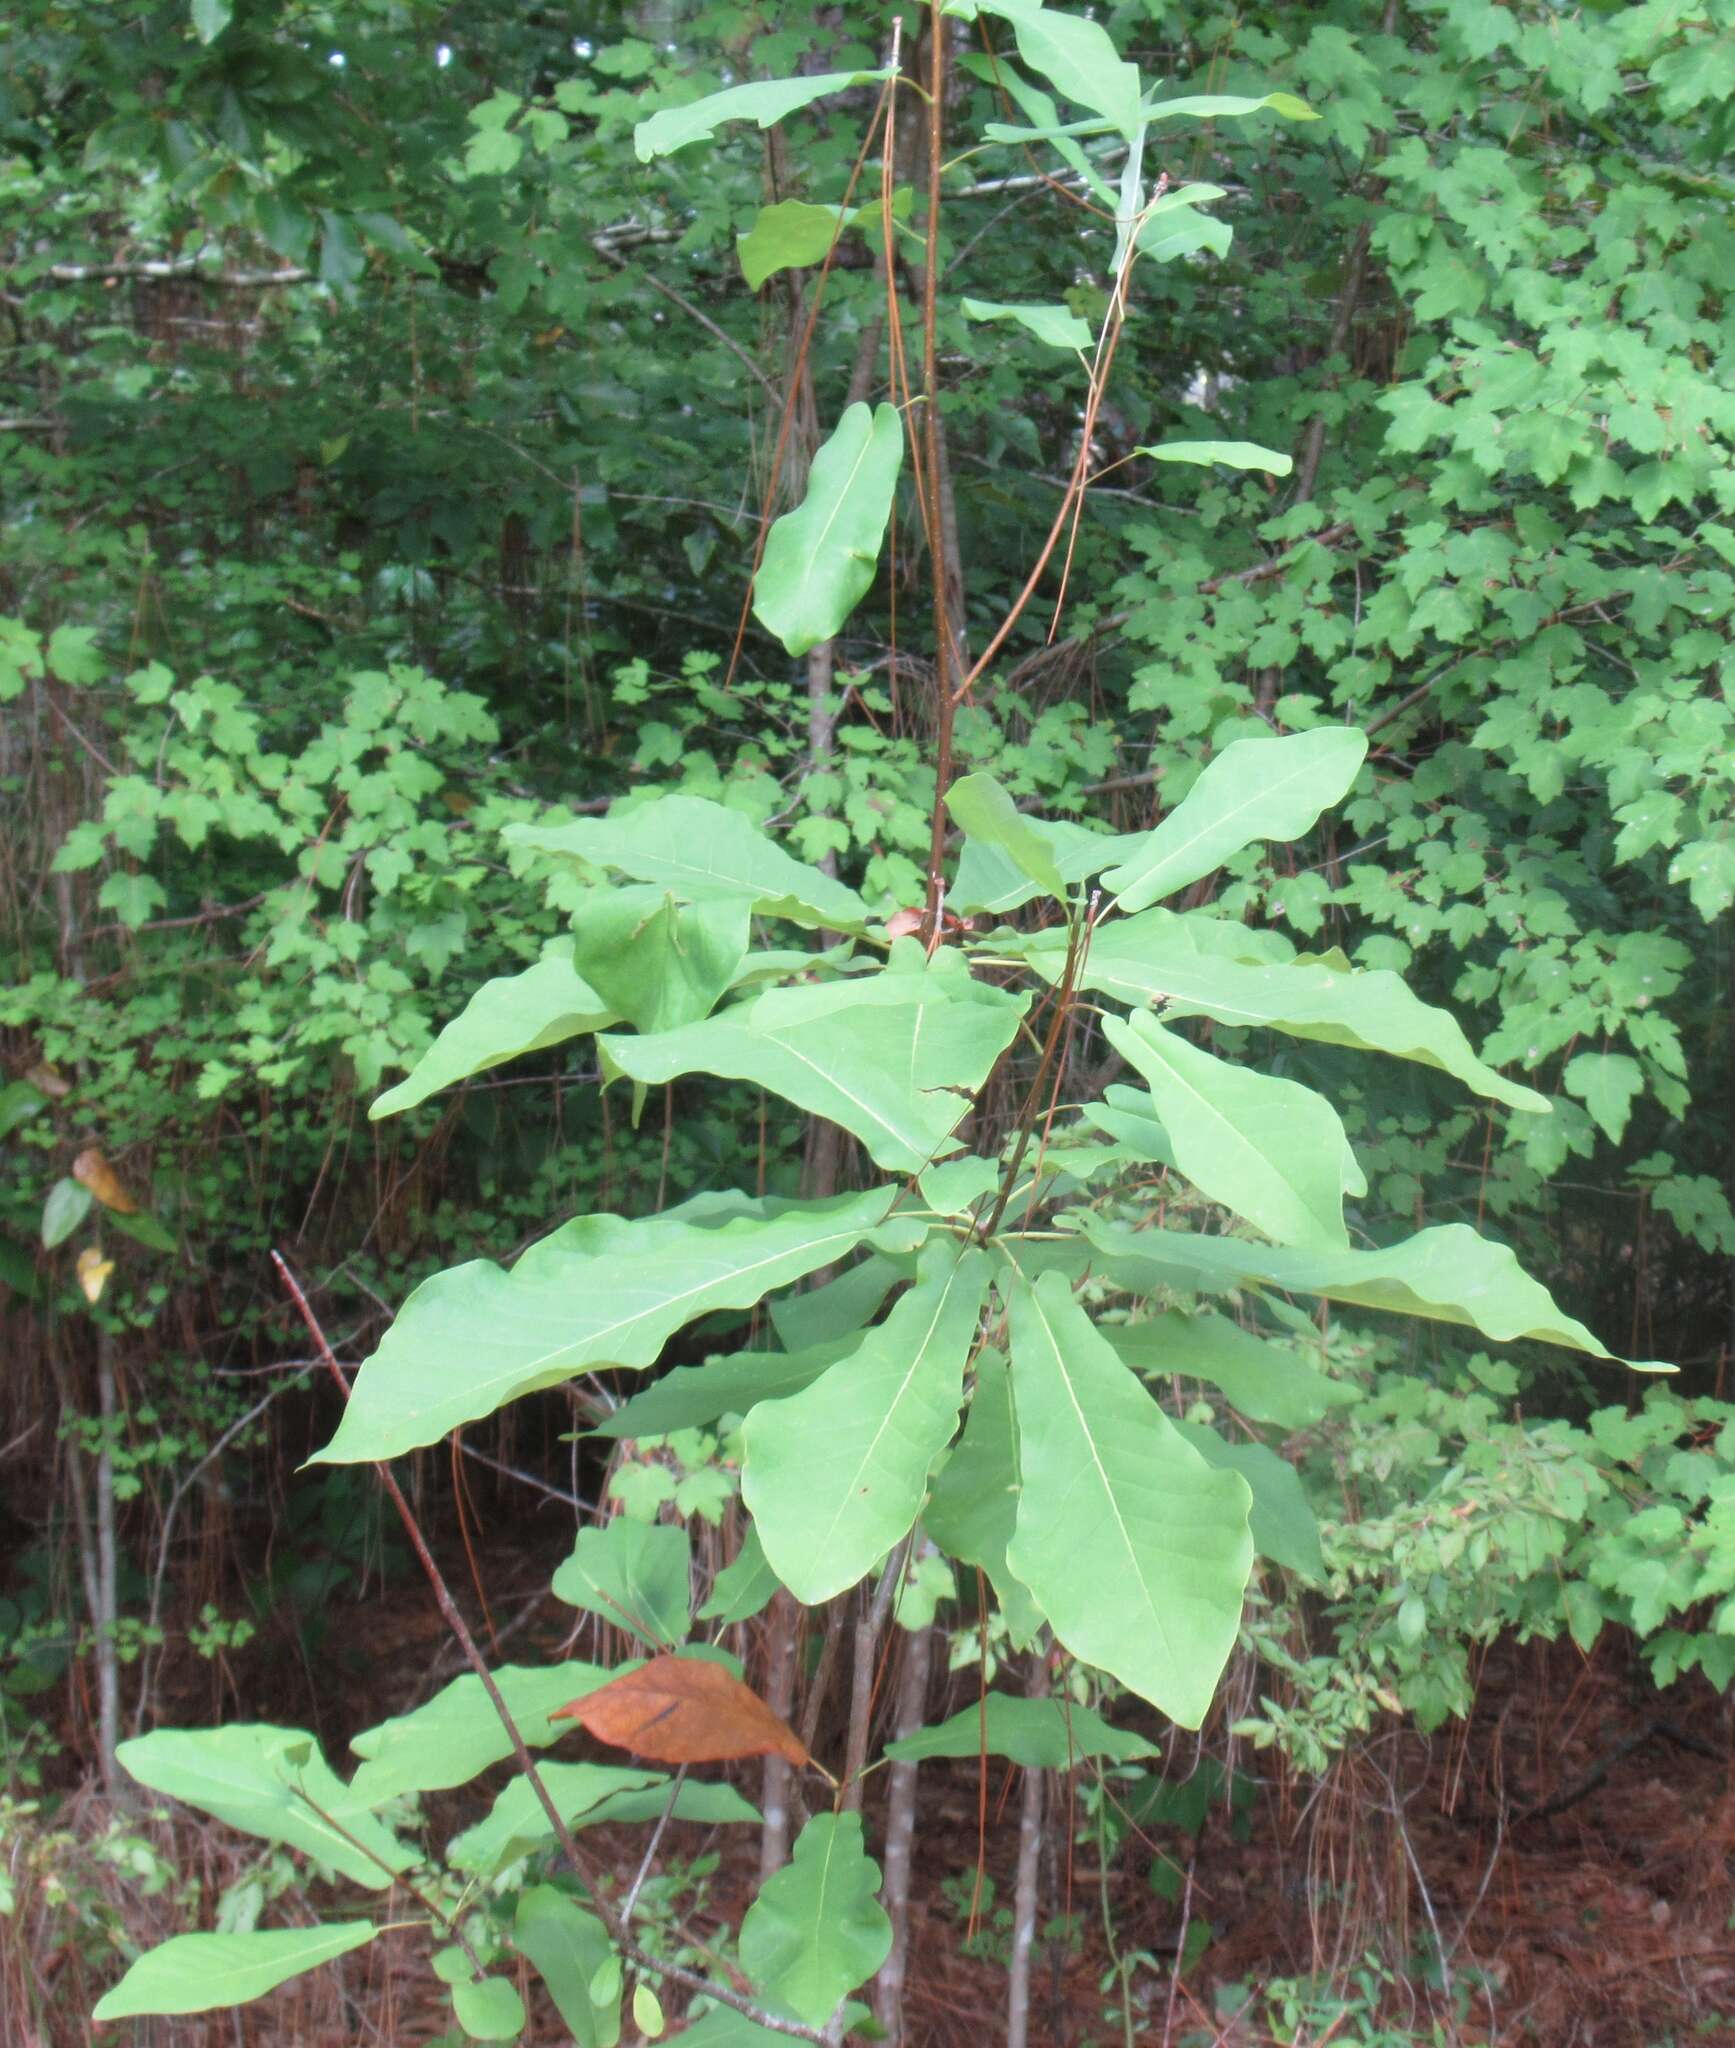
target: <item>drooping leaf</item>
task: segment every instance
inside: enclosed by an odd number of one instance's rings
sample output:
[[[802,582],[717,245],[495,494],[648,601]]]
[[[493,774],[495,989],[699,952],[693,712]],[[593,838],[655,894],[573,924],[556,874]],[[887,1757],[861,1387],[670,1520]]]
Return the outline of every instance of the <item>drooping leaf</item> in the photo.
[[[1067,892],[1051,840],[1020,812],[1007,789],[993,775],[978,773],[959,778],[947,790],[945,800],[948,811],[967,839],[1005,855],[1015,868],[1044,892],[1064,902]]]
[[[527,2015],[516,1986],[506,1977],[493,1976],[456,1983],[449,1988],[453,2009],[460,2026],[470,2039],[485,2041],[508,2041],[516,2039],[524,2027]]]
[[[717,1575],[711,1597],[698,1611],[697,1618],[727,1625],[749,1619],[761,1612],[776,1592],[780,1583],[766,1558],[756,1529],[750,1522],[736,1558]]]
[[[1257,98],[1235,95],[1193,95],[1149,104],[1144,112],[1151,121],[1184,117],[1207,119],[1242,116],[1266,109],[1274,110],[1289,119],[1306,121],[1322,118],[1296,94],[1274,92]]]
[[[1473,1328],[1500,1343],[1525,1339],[1555,1344],[1607,1360],[1614,1357],[1586,1327],[1557,1308],[1546,1288],[1523,1272],[1511,1248],[1488,1241],[1464,1224],[1434,1226],[1392,1246],[1371,1252],[1286,1249],[1228,1238],[1167,1231],[1120,1229],[1080,1210],[1075,1220],[1116,1282],[1145,1293],[1161,1285],[1225,1293],[1260,1285]],[[1673,1371],[1672,1366],[1619,1360],[1641,1371]]]
[[[1105,880],[1125,913],[1136,912],[1210,873],[1241,848],[1259,839],[1293,839],[1310,829],[1321,813],[1345,796],[1366,754],[1366,736],[1349,727],[1330,726],[1269,740],[1238,740],[1229,745],[1208,764],[1186,797]]]
[[[983,1701],[967,1706],[948,1720],[886,1745],[886,1757],[905,1762],[976,1756],[979,1752],[1006,1757],[1024,1768],[1065,1770],[1082,1759],[1104,1758],[1120,1764],[1158,1756],[1158,1747],[1143,1737],[1111,1726],[1092,1710],[1062,1698],[1031,1699],[990,1691]]]
[[[704,1426],[729,1413],[746,1414],[758,1401],[782,1399],[807,1387],[861,1340],[860,1333],[795,1352],[746,1352],[712,1360],[701,1366],[677,1368],[594,1425],[591,1434],[617,1439],[666,1435],[681,1429]]]
[[[719,1762],[779,1754],[800,1770],[811,1760],[796,1734],[755,1692],[721,1665],[695,1658],[661,1656],[557,1710],[557,1716],[575,1720],[597,1739],[652,1761],[681,1764]]]
[[[106,1210],[123,1215],[137,1214],[139,1206],[127,1190],[110,1162],[98,1147],[84,1148],[75,1158],[72,1167],[72,1177],[89,1190],[94,1199]]]
[[[1323,1580],[1325,1572],[1316,1520],[1296,1468],[1265,1445],[1252,1441],[1228,1439],[1205,1424],[1179,1420],[1174,1426],[1213,1468],[1238,1472],[1250,1489],[1249,1526],[1256,1554],[1313,1581]]]
[[[620,2002],[618,1992],[612,2002],[593,2000],[591,1983],[612,1952],[607,1932],[597,1918],[552,1884],[539,1884],[520,1892],[512,1929],[513,1944],[526,1956],[542,1979],[577,2048],[614,2048],[620,2037]]]
[[[668,1030],[704,1017],[739,979],[748,956],[753,909],[746,896],[709,897],[686,903],[670,888],[649,884],[591,890],[574,913],[573,955],[576,964],[620,1018],[642,1031]]]
[[[1357,1397],[1355,1390],[1318,1373],[1293,1354],[1268,1344],[1224,1316],[1206,1311],[1191,1315],[1169,1309],[1134,1325],[1105,1328],[1103,1332],[1120,1357],[1145,1377],[1172,1374],[1203,1379],[1218,1387],[1232,1406],[1249,1420],[1291,1430],[1313,1427],[1335,1406],[1346,1405]]]
[[[1087,17],[1042,4],[1042,0],[976,0],[976,11],[995,15],[1011,22],[1021,61],[1046,78],[1063,97],[1098,113],[1131,142],[1142,120],[1138,67],[1122,58],[1104,26]]]
[[[753,120],[766,129],[819,99],[833,96],[856,86],[883,82],[892,74],[883,70],[820,74],[798,78],[757,81],[735,86],[682,106],[662,109],[634,127],[634,146],[641,164],[699,141],[710,140],[720,125],[733,120]]]
[[[689,1542],[683,1527],[641,1523],[624,1516],[579,1530],[572,1555],[557,1568],[550,1585],[554,1596],[580,1609],[598,1614],[613,1627],[628,1629],[656,1649],[678,1647],[688,1633],[691,1595]]]
[[[1083,1104],[1084,1121],[1114,1139],[1119,1147],[1144,1162],[1170,1166],[1175,1164],[1172,1142],[1157,1117],[1154,1102],[1149,1091],[1112,1083],[1105,1091],[1102,1102]]]
[[[923,1517],[925,1531],[947,1556],[982,1571],[993,1587],[1016,1645],[1032,1642],[1043,1618],[1028,1592],[1008,1568],[1006,1552],[1015,1526],[1019,1488],[1016,1433],[1007,1365],[1001,1354],[984,1350],[974,1361],[975,1388],[962,1434],[936,1478]]]
[[[1035,129],[1056,132],[1061,126],[1055,102],[1011,67],[980,52],[969,52],[959,58],[960,66],[997,91],[1008,95]],[[1051,145],[1062,160],[1112,214],[1116,203],[1115,195],[1073,137],[1062,133],[1055,133]],[[949,12],[964,12],[962,8],[948,8]],[[994,139],[985,128],[988,139]]]
[[[795,1844],[792,1861],[765,1881],[744,1918],[738,1942],[741,1962],[758,1991],[816,2028],[826,2025],[847,1993],[875,1974],[890,1951],[892,1925],[877,1900],[880,1871],[864,1850],[861,1818],[856,1813],[818,1814],[807,1823]]]
[[[244,2004],[263,1996],[285,1982],[369,1943],[379,1930],[370,1921],[349,1921],[305,1928],[261,1930],[224,1934],[193,1933],[175,1936],[140,1956],[94,2009],[92,2016],[99,2023],[146,2015],[184,2015]]]
[[[1205,466],[1218,465],[1244,470],[1259,470],[1281,477],[1291,474],[1293,462],[1289,455],[1251,442],[1213,440],[1209,441],[1180,441],[1137,447],[1133,453],[1161,462],[1177,462]]]
[[[1060,1640],[1077,1656],[1101,1667],[1184,1726],[1200,1726],[1236,1637],[1254,1548],[1248,1530],[1249,1490],[1238,1474],[1214,1471],[1179,1435],[1160,1408],[1090,1322],[1061,1274],[1011,1289],[1013,1379],[1022,1489],[1007,1563],[1029,1589]]]
[[[370,1800],[339,1780],[325,1763],[314,1737],[302,1730],[236,1722],[225,1727],[199,1730],[161,1729],[119,1744],[116,1756],[137,1782],[188,1804],[238,1830],[302,1851],[352,1881],[379,1890],[416,1861],[416,1853],[373,1816]]]
[[[970,1105],[964,1090],[978,1089],[1013,1036],[1027,1001],[973,981],[954,955],[922,963],[918,947],[912,965],[864,980],[775,989],[680,1031],[630,1038],[612,1035],[601,1041],[625,1075],[654,1085],[696,1070],[755,1083],[814,1115],[824,1116],[857,1136],[876,1163],[890,1171],[919,1172],[938,1153],[953,1149],[950,1136]]]
[[[617,871],[637,880],[672,889],[687,899],[746,897],[757,915],[784,918],[799,925],[859,933],[870,923],[865,905],[856,893],[814,867],[796,860],[742,814],[702,798],[676,793],[598,818],[579,817],[560,824],[508,827],[503,836],[511,845],[579,860],[591,868]]]
[[[976,1336],[989,1272],[985,1255],[940,1238],[922,1253],[915,1286],[851,1354],[799,1395],[756,1405],[745,1422],[742,1492],[774,1571],[800,1600],[814,1606],[859,1581],[908,1532],[920,1511],[931,1466],[956,1431],[964,1367]]]
[[[114,1270],[114,1261],[104,1258],[98,1247],[90,1246],[80,1251],[75,1262],[75,1273],[80,1289],[88,1303],[93,1306],[99,1301]]]
[[[1020,304],[981,300],[965,296],[959,303],[965,318],[980,322],[1009,322],[1017,325],[1048,346],[1073,351],[1091,348],[1095,338],[1088,323],[1064,305]]]
[[[797,657],[836,634],[873,583],[902,458],[905,435],[902,414],[889,403],[872,409],[860,401],[847,407],[835,430],[812,458],[804,501],[772,525],[754,583],[753,614]]]
[[[1206,1016],[1228,1026],[1264,1026],[1296,1037],[1385,1053],[1445,1071],[1484,1096],[1533,1113],[1548,1109],[1548,1098],[1506,1079],[1480,1061],[1451,1013],[1421,1002],[1395,972],[1349,970],[1319,957],[1287,963],[1251,963],[1204,950],[1211,928],[1202,920],[1157,908],[1100,926],[1080,971],[1080,982],[1135,1007],[1162,1003],[1165,1017]],[[1066,958],[1063,938],[1044,934],[1025,956],[1049,981],[1058,981]]]
[[[1156,1111],[1173,1146],[1176,1168],[1211,1200],[1220,1202],[1280,1244],[1348,1248],[1341,1203],[1346,1186],[1365,1193],[1339,1117],[1323,1097],[1302,1085],[1221,1060],[1162,1027],[1146,1012],[1126,1021],[1108,1016],[1102,1021],[1106,1038],[1148,1082]]]
[[[706,1225],[684,1221],[676,1211],[634,1222],[608,1215],[577,1218],[524,1255],[510,1274],[490,1261],[473,1261],[435,1276],[414,1290],[378,1349],[360,1370],[338,1431],[313,1462],[359,1462],[389,1458],[430,1442],[516,1398],[598,1365],[637,1367],[652,1364],[675,1329],[715,1309],[752,1307],[763,1295],[847,1254],[888,1212],[895,1190],[878,1190]]]
[[[355,1735],[349,1746],[362,1761],[350,1780],[351,1794],[372,1807],[407,1792],[448,1789],[466,1783],[484,1769],[514,1753],[512,1743],[490,1698],[475,1673],[464,1673],[422,1705]],[[609,1673],[594,1664],[572,1661],[545,1667],[504,1666],[492,1675],[527,1746],[547,1747],[564,1733],[549,1719],[552,1710],[587,1688],[605,1683]]]
[[[619,1017],[577,972],[572,963],[571,939],[552,941],[537,964],[515,975],[497,977],[482,984],[460,1014],[446,1025],[406,1078],[377,1098],[368,1110],[375,1121],[414,1106],[437,1091],[516,1057],[561,1043],[575,1036],[608,1028]]]

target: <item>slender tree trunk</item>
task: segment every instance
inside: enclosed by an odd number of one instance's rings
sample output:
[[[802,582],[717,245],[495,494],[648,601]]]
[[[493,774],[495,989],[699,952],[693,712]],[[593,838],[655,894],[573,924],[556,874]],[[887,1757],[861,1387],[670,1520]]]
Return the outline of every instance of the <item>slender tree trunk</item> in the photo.
[[[873,1985],[874,2012],[893,2048],[900,2048],[904,2040],[903,2003],[909,1948],[909,1910],[916,1811],[918,1764],[900,1762],[889,1767],[886,1829],[884,1842],[882,1902],[893,1924],[892,1948]],[[930,1625],[907,1635],[894,1720],[895,1737],[902,1739],[923,1726],[932,1655],[934,1628]]]
[[[782,1719],[790,1719],[794,1705],[799,1615],[794,1597],[779,1586],[768,1608],[768,1667],[766,1701]],[[762,1827],[759,1875],[762,1883],[788,1860],[790,1832],[791,1765],[779,1756],[768,1756],[764,1761],[761,1784]]]
[[[1031,1966],[1039,1915],[1039,1884],[1046,1783],[1046,1772],[1032,1768],[1025,1773],[1021,1803],[1019,1849],[1014,1892],[1012,1944],[1008,1992],[1007,2048],[1029,2048]],[[1047,1697],[1050,1688],[1047,1659],[1038,1648],[1026,1695],[1034,1700]]]

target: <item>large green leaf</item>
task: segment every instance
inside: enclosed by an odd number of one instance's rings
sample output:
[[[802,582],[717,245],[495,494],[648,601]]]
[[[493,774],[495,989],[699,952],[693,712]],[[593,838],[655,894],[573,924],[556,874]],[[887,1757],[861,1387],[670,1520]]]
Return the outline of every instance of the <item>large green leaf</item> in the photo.
[[[753,614],[796,657],[835,635],[873,583],[902,460],[905,424],[897,407],[885,403],[872,410],[861,401],[847,407],[836,429],[812,458],[804,501],[772,525],[754,583]]]
[[[1259,839],[1292,840],[1309,830],[1324,810],[1343,799],[1366,755],[1366,736],[1348,727],[1325,726],[1300,734],[1266,740],[1249,739],[1232,742],[1206,766],[1184,800],[1105,879],[1124,912],[1133,913],[1209,874],[1243,847]]]
[[[967,837],[947,900],[950,907],[962,914],[1005,914],[1039,894],[1039,885],[1003,848]],[[1019,815],[1029,834],[1047,845],[1066,891],[1138,850],[1146,834],[1109,835],[1065,819],[1047,820]]]
[[[744,1352],[709,1361],[702,1366],[676,1368],[593,1426],[591,1434],[617,1439],[666,1435],[682,1429],[704,1426],[729,1413],[745,1414],[759,1401],[784,1399],[805,1389],[862,1340],[860,1331],[847,1337],[794,1352]]]
[[[572,1555],[557,1568],[550,1585],[555,1596],[573,1606],[598,1615],[614,1627],[628,1629],[658,1650],[672,1650],[685,1641],[689,1629],[691,1596],[689,1543],[683,1527],[637,1522],[623,1516],[579,1531]]]
[[[1227,1439],[1205,1424],[1181,1421],[1174,1426],[1213,1468],[1238,1472],[1250,1489],[1249,1527],[1256,1554],[1308,1578],[1321,1581],[1325,1575],[1317,1524],[1297,1470],[1264,1443]]]
[[[1062,1274],[1011,1287],[1013,1383],[1020,1447],[1021,1494],[1008,1560],[1068,1650],[1109,1672],[1185,1727],[1200,1726],[1237,1635],[1253,1551],[1248,1525],[1250,1493],[1239,1474],[1215,1471],[1183,1440],[1157,1404],[1092,1325]]]
[[[200,1730],[158,1730],[119,1744],[117,1757],[132,1777],[151,1789],[180,1800],[238,1830],[300,1850],[346,1878],[375,1890],[389,1886],[393,1875],[417,1862],[416,1854],[372,1814],[373,1800],[343,1784],[325,1763],[314,1737],[304,1731],[261,1724],[235,1723],[225,1727]]]
[[[574,968],[570,938],[551,942],[535,965],[515,975],[485,981],[458,1016],[446,1025],[406,1079],[381,1095],[370,1107],[369,1117],[376,1120],[412,1107],[443,1088],[516,1057],[607,1027],[620,1017]]]
[[[1138,67],[1122,58],[1104,26],[1088,17],[1042,5],[1042,0],[974,0],[973,12],[992,14],[1011,22],[1022,62],[1048,79],[1063,97],[1100,114],[1131,142],[1142,122]]]
[[[913,942],[900,942],[892,968],[870,978],[803,987],[778,988],[679,1031],[636,1037],[611,1035],[600,1041],[623,1073],[640,1082],[660,1084],[696,1070],[755,1083],[812,1114],[824,1116],[855,1135],[878,1165],[895,1172],[920,1172],[938,1152],[952,1149],[950,1135],[969,1107],[967,1091],[979,1088],[1014,1035],[1027,1001],[973,981],[955,953],[925,964]]]
[[[613,1950],[603,1924],[563,1891],[548,1883],[530,1886],[519,1895],[512,1931],[513,1944],[527,1957],[543,1981],[577,2048],[614,2048],[620,2037],[620,1997],[599,2004],[591,1998],[591,1984]]]
[[[1478,1093],[1525,1111],[1548,1111],[1549,1099],[1498,1074],[1479,1060],[1453,1016],[1418,999],[1399,976],[1387,970],[1357,971],[1328,958],[1305,958],[1289,963],[1257,963],[1208,951],[1210,923],[1155,907],[1130,918],[1110,920],[1098,929],[1079,976],[1081,983],[1134,1006],[1163,1004],[1165,1017],[1203,1015],[1225,1025],[1266,1027],[1308,1040],[1383,1052],[1447,1072]],[[1051,982],[1063,973],[1066,950],[1063,935],[1043,933],[1025,956]]]
[[[1162,462],[1178,462],[1201,466],[1219,465],[1244,470],[1257,470],[1281,477],[1289,475],[1294,465],[1290,455],[1249,442],[1212,440],[1208,441],[1181,441],[1138,447],[1133,452],[1138,455]]]
[[[814,1351],[821,1345],[859,1336],[897,1286],[914,1274],[914,1260],[874,1251],[820,1286],[783,1297],[769,1305],[770,1322],[787,1352]]]
[[[881,70],[815,74],[807,77],[758,81],[731,87],[682,106],[662,109],[634,127],[634,145],[639,162],[648,162],[699,141],[710,140],[720,125],[735,120],[753,120],[766,129],[819,99],[839,94],[854,86],[884,82],[892,73]]]
[[[448,1789],[465,1783],[484,1769],[512,1754],[514,1748],[491,1699],[474,1673],[464,1673],[421,1706],[353,1736],[349,1747],[363,1761],[351,1778],[351,1794],[373,1807],[406,1792]],[[570,1724],[556,1724],[548,1718],[554,1709],[608,1681],[615,1674],[589,1663],[570,1661],[550,1666],[528,1667],[504,1666],[492,1676],[526,1744],[545,1748],[570,1731]]]
[[[313,1462],[345,1463],[386,1459],[431,1442],[519,1397],[596,1366],[641,1367],[653,1363],[676,1328],[716,1309],[752,1307],[763,1295],[847,1254],[888,1212],[896,1190],[885,1188],[706,1225],[685,1221],[677,1211],[632,1222],[607,1214],[576,1219],[527,1252],[510,1274],[490,1261],[472,1261],[431,1278],[413,1291],[379,1348],[361,1368],[337,1433]]]
[[[1145,1377],[1177,1375],[1202,1379],[1218,1387],[1235,1410],[1252,1421],[1291,1430],[1313,1427],[1335,1406],[1347,1405],[1357,1398],[1356,1390],[1317,1372],[1295,1355],[1260,1339],[1225,1316],[1205,1311],[1191,1315],[1170,1309],[1131,1326],[1108,1326],[1102,1331],[1122,1359]]]
[[[1028,1699],[990,1691],[981,1702],[966,1707],[948,1720],[886,1745],[885,1755],[894,1761],[915,1762],[929,1759],[974,1757],[982,1752],[1006,1757],[1025,1768],[1067,1769],[1081,1759],[1104,1758],[1121,1764],[1158,1756],[1157,1746],[1142,1736],[1112,1727],[1093,1711],[1063,1698]]]
[[[857,1582],[909,1531],[921,1509],[930,1468],[956,1430],[964,1368],[977,1332],[989,1272],[986,1255],[940,1238],[922,1253],[915,1286],[857,1348],[802,1393],[753,1407],[745,1422],[742,1491],[773,1571],[805,1604],[816,1605]]]
[[[1260,1285],[1473,1328],[1498,1342],[1534,1339],[1608,1359],[1615,1358],[1586,1327],[1560,1310],[1544,1287],[1523,1272],[1514,1253],[1461,1224],[1435,1226],[1380,1251],[1287,1249],[1189,1233],[1118,1228],[1080,1210],[1074,1218],[1115,1282],[1142,1293],[1166,1286],[1225,1293]],[[1644,1371],[1673,1371],[1672,1366],[1618,1360]]]
[[[792,1861],[765,1881],[743,1920],[739,1940],[740,1961],[757,1989],[776,2004],[786,2007],[814,2028],[826,2025],[847,1993],[878,1971],[890,1950],[892,1925],[877,1900],[880,1871],[865,1851],[859,1814],[819,1814],[809,1821],[795,1844]]]
[[[967,319],[980,322],[1009,322],[1019,326],[1046,345],[1069,351],[1089,349],[1095,339],[1088,323],[1064,305],[1010,303],[963,297],[959,308]]]
[[[1019,1488],[1016,1431],[1007,1363],[999,1353],[983,1350],[974,1361],[975,1386],[962,1434],[936,1477],[923,1520],[925,1531],[945,1554],[986,1574],[1017,1644],[1033,1642],[1042,1620],[1041,1612],[1007,1565],[1007,1547],[1015,1526]]]
[[[866,907],[856,892],[790,855],[741,813],[702,798],[676,793],[617,809],[604,818],[574,818],[560,824],[508,827],[503,836],[511,845],[579,860],[592,869],[615,870],[636,880],[669,888],[689,899],[746,897],[758,915],[780,917],[805,926],[860,933],[869,923]]]
[[[183,2015],[244,2004],[267,1994],[281,1984],[371,1942],[379,1930],[369,1921],[351,1921],[311,1927],[222,1934],[193,1933],[176,1936],[141,1955],[94,2009],[92,2016],[99,2023],[146,2015]]]
[[[947,809],[968,840],[1003,854],[1022,875],[1050,896],[1064,900],[1067,892],[1051,839],[1018,810],[1009,792],[992,774],[976,773],[957,779],[944,795]]]
[[[1141,1013],[1126,1021],[1106,1016],[1102,1026],[1109,1043],[1132,1063],[1149,1085],[1156,1112],[1172,1144],[1177,1169],[1211,1200],[1220,1202],[1283,1245],[1348,1247],[1342,1212],[1343,1192],[1366,1192],[1339,1118],[1324,1098],[1305,1086],[1220,1060]]]
[[[461,1871],[488,1874],[553,1839],[553,1826],[529,1782],[519,1773],[499,1793],[485,1818],[454,1837],[446,1851],[448,1864]],[[584,1763],[541,1763],[537,1772],[563,1822],[577,1826],[616,1793],[665,1787],[667,1775],[653,1770]]]
[[[753,907],[747,896],[710,897],[684,903],[669,886],[605,886],[589,892],[574,913],[573,960],[617,1014],[642,1032],[674,1028],[708,1015],[725,992],[737,983],[748,957]]]

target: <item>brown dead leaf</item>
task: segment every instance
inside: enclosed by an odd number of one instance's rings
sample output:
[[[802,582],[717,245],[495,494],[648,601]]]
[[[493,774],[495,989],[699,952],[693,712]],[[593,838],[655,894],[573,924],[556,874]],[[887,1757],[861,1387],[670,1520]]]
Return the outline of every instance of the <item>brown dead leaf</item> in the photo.
[[[92,1147],[81,1152],[72,1163],[72,1177],[85,1187],[103,1207],[120,1214],[136,1214],[139,1206],[127,1192],[115,1171],[100,1149]]]
[[[921,930],[925,920],[925,910],[918,908],[914,909],[904,908],[893,913],[886,921],[885,929],[888,937],[894,939],[911,935]]]
[[[94,1306],[99,1300],[114,1269],[114,1262],[103,1257],[99,1249],[93,1246],[83,1249],[77,1257],[75,1269],[79,1285],[88,1302]]]
[[[652,1761],[677,1764],[729,1761],[777,1753],[800,1769],[812,1761],[794,1731],[753,1691],[721,1665],[700,1659],[663,1655],[554,1711],[552,1718],[571,1718],[598,1739]]]
[[[71,1092],[71,1084],[47,1062],[39,1062],[27,1070],[23,1078],[41,1093],[52,1099],[62,1099]]]

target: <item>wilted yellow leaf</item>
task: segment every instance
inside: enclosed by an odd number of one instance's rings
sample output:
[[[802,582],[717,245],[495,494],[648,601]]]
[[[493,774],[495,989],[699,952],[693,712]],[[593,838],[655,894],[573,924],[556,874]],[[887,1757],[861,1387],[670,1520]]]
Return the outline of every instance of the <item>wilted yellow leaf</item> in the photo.
[[[76,1273],[80,1287],[88,1302],[94,1306],[99,1300],[114,1269],[114,1261],[104,1258],[99,1248],[87,1247],[79,1253],[76,1263]]]

